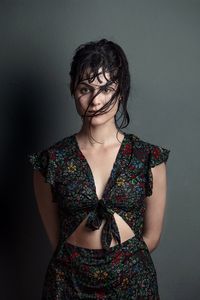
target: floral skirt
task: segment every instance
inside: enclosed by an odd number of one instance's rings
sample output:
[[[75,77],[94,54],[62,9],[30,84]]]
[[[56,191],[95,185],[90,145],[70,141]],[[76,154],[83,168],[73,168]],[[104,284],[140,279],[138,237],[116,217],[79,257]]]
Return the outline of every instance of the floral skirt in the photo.
[[[122,243],[109,248],[109,250],[84,248],[73,245],[67,242],[58,247],[49,263],[45,277],[42,294],[42,300],[53,300],[100,299],[113,299],[124,300],[137,299],[160,300],[158,291],[157,276],[153,261],[147,246],[143,239],[134,236]]]

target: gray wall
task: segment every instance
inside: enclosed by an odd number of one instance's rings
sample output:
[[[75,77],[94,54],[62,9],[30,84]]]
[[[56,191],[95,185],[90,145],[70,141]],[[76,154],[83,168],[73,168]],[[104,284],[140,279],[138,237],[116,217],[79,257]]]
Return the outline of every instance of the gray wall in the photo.
[[[158,0],[146,1],[123,0],[79,1],[75,0],[65,1],[22,1],[0,1],[1,15],[1,102],[0,118],[1,146],[1,258],[0,278],[1,299],[39,299],[46,268],[52,252],[38,213],[32,189],[32,170],[27,160],[27,154],[45,147],[65,136],[79,130],[81,123],[75,109],[74,103],[69,93],[69,65],[75,48],[81,43],[105,37],[119,43],[124,49],[129,60],[132,77],[132,90],[128,105],[131,121],[126,131],[135,133],[143,139],[171,150],[168,162],[168,191],[166,213],[163,232],[159,247],[151,254],[157,270],[161,300],[182,300],[197,299],[200,293],[199,286],[200,267],[199,258],[199,211],[200,207],[199,194],[199,151],[200,147],[199,136],[199,125],[200,27],[200,1],[162,1]]]

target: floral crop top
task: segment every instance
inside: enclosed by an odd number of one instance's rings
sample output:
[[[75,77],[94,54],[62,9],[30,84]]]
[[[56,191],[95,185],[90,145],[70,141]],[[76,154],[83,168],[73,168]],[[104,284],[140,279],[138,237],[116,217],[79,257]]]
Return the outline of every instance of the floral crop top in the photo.
[[[28,155],[28,159],[35,170],[40,170],[45,179],[51,186],[53,197],[53,201],[57,203],[59,208],[60,224],[60,242],[64,242],[87,216],[87,221],[85,225],[92,230],[97,230],[101,225],[103,219],[106,219],[101,235],[102,248],[107,249],[110,247],[112,236],[121,244],[121,241],[117,225],[113,216],[114,212],[120,215],[134,231],[139,238],[142,238],[145,207],[144,198],[152,195],[153,185],[153,178],[151,168],[157,165],[167,161],[170,150],[144,141],[134,134],[124,132],[124,138],[121,144],[109,178],[101,199],[97,197],[93,175],[89,165],[78,145],[75,134],[66,137],[58,141],[46,149]]]

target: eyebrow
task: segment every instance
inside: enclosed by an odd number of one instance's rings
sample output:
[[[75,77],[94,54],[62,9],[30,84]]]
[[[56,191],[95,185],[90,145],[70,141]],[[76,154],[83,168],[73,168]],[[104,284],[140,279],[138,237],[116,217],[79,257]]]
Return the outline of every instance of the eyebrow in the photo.
[[[103,85],[94,85],[96,84],[92,85],[88,84],[84,82],[80,82],[79,84],[82,84],[87,86],[88,87],[92,87],[96,86],[99,87],[103,87],[107,85],[108,84],[107,83]],[[113,83],[110,85],[107,86],[111,87],[115,87],[117,85]]]

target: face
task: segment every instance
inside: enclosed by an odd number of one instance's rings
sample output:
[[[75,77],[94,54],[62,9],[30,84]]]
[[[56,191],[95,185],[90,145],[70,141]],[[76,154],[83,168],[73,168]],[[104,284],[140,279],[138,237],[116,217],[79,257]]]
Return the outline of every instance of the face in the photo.
[[[115,92],[117,88],[117,84],[113,83],[106,87],[105,85],[109,79],[109,73],[105,73],[106,79],[103,74],[99,74],[99,81],[97,76],[94,81],[89,83],[89,80],[84,80],[79,83],[76,88],[74,95],[77,112],[78,112],[80,116],[83,116],[87,110],[85,121],[87,122],[90,121],[91,117],[94,113],[100,109],[110,100],[112,96]],[[111,106],[107,107],[105,112],[103,114],[94,116],[92,117],[91,124],[101,124],[109,121],[114,122],[114,117],[117,112],[119,103],[119,98],[116,103],[112,103]],[[97,95],[99,89],[104,86],[103,90]],[[101,70],[99,68],[99,73]],[[93,96],[95,98],[92,100]]]

